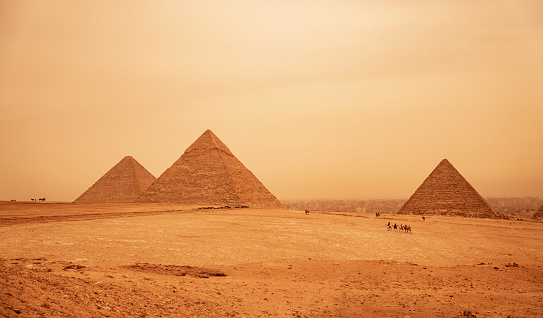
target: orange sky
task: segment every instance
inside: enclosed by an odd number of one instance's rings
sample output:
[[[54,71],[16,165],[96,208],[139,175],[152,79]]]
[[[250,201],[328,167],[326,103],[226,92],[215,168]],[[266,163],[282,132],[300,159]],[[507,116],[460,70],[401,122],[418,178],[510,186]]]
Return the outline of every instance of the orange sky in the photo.
[[[205,129],[211,129],[232,151],[279,199],[349,199],[408,198],[443,157],[448,159],[483,196],[543,196],[543,2],[539,0],[462,0],[448,1],[344,0],[332,1],[278,0],[186,1],[29,0],[0,1],[0,200],[46,197],[50,200],[72,201],[126,155],[131,155],[158,178]]]

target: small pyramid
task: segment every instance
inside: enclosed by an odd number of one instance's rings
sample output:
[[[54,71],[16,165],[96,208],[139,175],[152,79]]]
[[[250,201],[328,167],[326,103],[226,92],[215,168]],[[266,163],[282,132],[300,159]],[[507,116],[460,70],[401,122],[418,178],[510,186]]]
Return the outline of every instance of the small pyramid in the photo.
[[[498,213],[492,208],[454,167],[447,159],[443,159],[439,164],[426,179],[399,211],[398,214],[430,214],[447,215],[470,216],[488,218],[499,218]]]
[[[543,205],[533,214],[532,218],[535,219],[543,218]]]
[[[142,195],[137,202],[159,202],[178,203],[190,205],[212,205],[243,206],[263,208],[283,208],[282,204],[232,153],[229,149],[211,130],[207,130],[190,146],[186,150],[182,156],[155,181]]]
[[[73,202],[78,203],[126,203],[135,202],[142,192],[146,190],[149,186],[156,178],[149,172],[131,156],[126,156],[112,168],[78,198]]]

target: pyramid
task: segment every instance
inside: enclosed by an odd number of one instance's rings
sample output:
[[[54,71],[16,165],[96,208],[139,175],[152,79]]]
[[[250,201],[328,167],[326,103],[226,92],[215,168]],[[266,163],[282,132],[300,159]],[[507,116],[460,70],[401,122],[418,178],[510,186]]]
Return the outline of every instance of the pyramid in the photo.
[[[543,205],[533,214],[532,218],[536,219],[541,218],[543,218]]]
[[[135,202],[142,192],[146,190],[148,187],[156,178],[149,172],[131,156],[126,156],[95,183],[78,198],[73,202],[78,203],[122,203]]]
[[[207,130],[190,146],[186,150],[180,158],[157,179],[139,198],[138,202],[159,202],[178,203],[190,205],[198,205],[243,206],[263,208],[283,208],[282,204],[232,153],[229,149],[211,130]]]
[[[443,159],[439,164],[426,179],[399,211],[398,214],[428,214],[449,215],[468,216],[488,218],[498,218],[499,214],[492,208],[454,167],[447,159]]]

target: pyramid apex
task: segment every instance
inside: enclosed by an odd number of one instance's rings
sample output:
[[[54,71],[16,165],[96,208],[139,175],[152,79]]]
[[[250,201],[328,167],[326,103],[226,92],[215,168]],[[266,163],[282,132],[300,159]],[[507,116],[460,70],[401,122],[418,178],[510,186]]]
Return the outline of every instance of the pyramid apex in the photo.
[[[210,129],[208,129],[201,135],[204,136],[208,136],[214,139],[219,139],[215,133]]]
[[[436,167],[436,169],[452,169],[456,170],[456,169],[448,159],[443,159]]]
[[[138,163],[136,159],[131,156],[126,156],[117,164],[126,164],[133,165]]]
[[[213,137],[217,138],[217,136],[213,133],[211,129],[208,129],[204,131],[200,137]]]
[[[207,129],[193,144],[189,146],[185,152],[190,152],[195,150],[202,151],[206,151],[210,149],[218,149],[228,154],[233,155],[226,145],[209,129]]]

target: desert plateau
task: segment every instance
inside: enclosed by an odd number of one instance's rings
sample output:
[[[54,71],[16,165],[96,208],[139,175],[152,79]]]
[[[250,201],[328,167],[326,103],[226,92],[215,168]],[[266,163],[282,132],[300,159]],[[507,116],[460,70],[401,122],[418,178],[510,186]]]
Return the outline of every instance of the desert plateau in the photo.
[[[543,309],[543,224],[539,222],[440,216],[421,217],[414,215],[355,213],[309,212],[275,209],[201,209],[173,204],[110,203],[102,204],[3,202],[0,207],[0,315],[4,317],[389,317],[541,317]],[[411,225],[412,233],[406,233],[387,229],[387,222]]]
[[[79,318],[218,317],[281,317],[520,318],[543,317],[543,88],[543,0],[386,1],[229,0],[188,1],[0,0],[0,318],[69,317]]]

